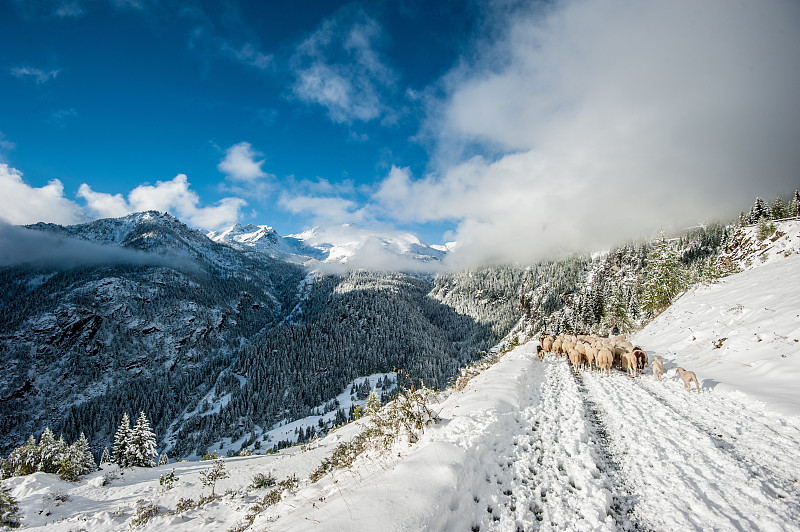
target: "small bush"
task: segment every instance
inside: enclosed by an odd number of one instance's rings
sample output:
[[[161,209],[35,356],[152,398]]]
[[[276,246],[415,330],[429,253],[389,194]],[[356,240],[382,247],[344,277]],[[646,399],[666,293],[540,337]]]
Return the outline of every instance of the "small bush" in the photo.
[[[175,476],[175,472],[174,467],[169,474],[164,474],[160,475],[159,482],[160,485],[165,492],[173,488],[175,483],[179,480],[179,477]]]
[[[216,450],[209,453],[204,454],[202,458],[201,457],[201,461],[209,461],[216,460],[220,457],[219,456]]]
[[[175,513],[180,513],[203,506],[220,498],[220,496],[214,495],[207,496],[202,496],[196,501],[190,498],[180,498],[176,506]]]
[[[134,518],[131,522],[132,526],[142,526],[146,524],[160,513],[160,509],[158,505],[153,502],[139,501],[139,504],[136,510]]]
[[[282,500],[282,493],[287,490],[294,491],[297,487],[299,482],[295,474],[278,483],[277,487],[264,496],[261,500],[251,507],[243,522],[232,528],[229,532],[241,532],[249,528],[259,513],[276,504]]]
[[[70,496],[62,490],[56,490],[49,493],[44,496],[44,500],[52,502],[57,506],[71,500]]]
[[[238,455],[238,456],[243,457],[250,456],[253,454],[252,453],[249,448],[245,447],[243,447],[240,451]]]
[[[776,229],[776,225],[773,223],[767,222],[766,218],[762,217],[759,221],[757,226],[757,230],[756,237],[761,241],[765,240],[775,233]]]
[[[180,498],[176,506],[175,513],[181,513],[198,507],[198,503],[190,498]]]
[[[253,478],[250,487],[252,489],[262,489],[272,487],[276,485],[276,480],[270,472],[266,475],[262,473],[257,473]]]
[[[119,478],[119,474],[115,471],[112,470],[105,473],[102,478],[103,478],[102,485],[105,486],[109,485],[112,481],[116,480]]]

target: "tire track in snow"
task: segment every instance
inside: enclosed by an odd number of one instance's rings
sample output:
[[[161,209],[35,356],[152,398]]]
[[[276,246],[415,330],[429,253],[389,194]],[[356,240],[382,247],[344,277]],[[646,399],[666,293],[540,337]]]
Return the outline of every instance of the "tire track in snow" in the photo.
[[[597,439],[574,380],[569,376],[569,370],[559,361],[547,361],[543,364],[534,361],[534,377],[527,383],[526,396],[509,446],[499,450],[496,471],[487,472],[485,492],[474,497],[477,513],[473,530],[532,531],[589,530],[620,530],[620,526],[613,516],[613,499],[607,464],[601,460],[603,468],[598,468]]]
[[[602,469],[608,474],[611,486],[613,501],[611,508],[612,515],[620,530],[650,530],[642,523],[637,515],[636,506],[637,497],[623,477],[622,471],[617,459],[612,453],[609,444],[609,438],[602,417],[600,407],[590,398],[585,385],[582,372],[576,373],[570,369],[576,382],[584,402],[587,415],[591,425],[597,452]]]
[[[701,400],[697,395],[687,394],[682,387],[646,380],[640,382],[641,386],[666,407],[688,420],[699,430],[707,433],[718,447],[729,452],[747,468],[753,476],[762,480],[765,486],[777,499],[786,499],[786,503],[794,507],[794,513],[800,515],[800,450],[797,445],[800,440],[800,427],[794,419],[777,414],[765,412],[763,408],[746,400],[740,400],[728,394],[704,393]]]
[[[792,507],[773,496],[761,480],[753,476],[747,465],[728,449],[720,448],[707,431],[676,413],[669,401],[661,400],[640,385],[638,381],[619,374],[607,378],[586,374],[584,380],[589,397],[606,412],[605,421],[613,454],[617,456],[623,472],[638,496],[637,506],[654,528],[661,530],[796,530],[799,517]]]

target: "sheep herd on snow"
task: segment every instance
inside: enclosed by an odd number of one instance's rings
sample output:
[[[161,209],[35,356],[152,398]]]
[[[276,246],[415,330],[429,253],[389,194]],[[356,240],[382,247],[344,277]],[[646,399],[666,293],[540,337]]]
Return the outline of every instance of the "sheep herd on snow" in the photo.
[[[636,377],[648,365],[648,355],[644,350],[628,341],[626,335],[621,335],[607,338],[594,335],[577,335],[564,334],[556,336],[544,335],[539,338],[540,344],[537,349],[539,357],[542,361],[546,353],[551,353],[559,357],[566,356],[572,365],[573,369],[576,373],[583,370],[598,371],[609,376],[613,365],[624,371],[631,377]],[[690,383],[694,382],[700,394],[699,385],[696,375],[692,372],[679,367],[675,373],[679,373],[687,390],[690,390]],[[663,361],[655,356],[651,364],[654,380],[661,380],[663,372]]]

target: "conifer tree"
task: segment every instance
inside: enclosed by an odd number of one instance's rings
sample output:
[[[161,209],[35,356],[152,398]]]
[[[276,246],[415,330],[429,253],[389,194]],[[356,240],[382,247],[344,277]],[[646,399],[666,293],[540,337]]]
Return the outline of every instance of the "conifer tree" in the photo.
[[[100,462],[101,466],[103,464],[112,463],[112,460],[109,452],[108,447],[104,447],[103,451],[101,455]]]
[[[377,393],[376,389],[373,388],[369,395],[364,409],[366,415],[371,415],[380,410],[381,406],[381,400]]]
[[[795,217],[800,216],[800,190],[796,190],[789,205],[788,210],[788,217]]]
[[[24,445],[15,449],[9,454],[7,468],[15,476],[27,475],[37,471],[40,463],[37,441],[32,434]]]
[[[129,418],[127,412],[125,412],[115,435],[113,447],[113,455],[114,461],[120,468],[129,467],[128,458],[128,448],[131,430]]]
[[[63,460],[67,453],[68,447],[62,436],[57,441],[49,427],[46,427],[41,436],[37,449],[37,470],[48,473],[57,473]]]
[[[76,460],[78,475],[83,475],[97,470],[97,464],[92,454],[88,440],[83,432],[81,432],[79,438],[70,446],[70,450]]]
[[[686,269],[680,260],[677,252],[665,238],[663,234],[660,239],[648,255],[648,261],[644,271],[645,277],[641,287],[643,308],[647,312],[657,314],[670,305],[673,298],[688,286],[688,279]]]
[[[749,217],[749,223],[754,224],[758,222],[762,218],[770,218],[770,209],[768,204],[761,197],[757,197],[753,205],[750,210]]]
[[[167,453],[162,453],[157,464],[159,467],[164,465],[168,465],[169,461],[169,457],[168,457]]]
[[[155,436],[143,411],[142,411],[134,427],[129,436],[128,443],[126,450],[127,462],[129,466],[142,467],[153,467],[155,457],[157,456]]]
[[[773,219],[777,220],[785,218],[789,216],[788,211],[788,207],[782,198],[779,195],[773,202],[771,206],[771,214]]]
[[[4,527],[15,528],[20,526],[20,518],[18,502],[16,500],[12,495],[10,488],[0,485],[0,527]]]

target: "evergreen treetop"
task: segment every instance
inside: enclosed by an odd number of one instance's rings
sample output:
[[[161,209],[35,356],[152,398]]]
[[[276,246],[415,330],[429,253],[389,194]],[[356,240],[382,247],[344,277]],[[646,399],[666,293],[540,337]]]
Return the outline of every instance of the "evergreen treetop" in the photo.
[[[127,412],[125,412],[115,435],[113,447],[113,461],[122,468],[129,466],[128,459],[128,447],[131,431],[129,418]]]

